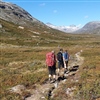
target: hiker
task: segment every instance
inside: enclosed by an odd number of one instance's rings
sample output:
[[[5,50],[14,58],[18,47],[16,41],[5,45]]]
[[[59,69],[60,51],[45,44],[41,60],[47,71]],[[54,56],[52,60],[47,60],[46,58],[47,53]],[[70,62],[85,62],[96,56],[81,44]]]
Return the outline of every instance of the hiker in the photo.
[[[64,63],[65,73],[68,72],[68,67],[69,55],[67,50],[66,49],[64,53],[63,51],[63,61]]]
[[[46,54],[46,65],[48,66],[49,76],[49,81],[54,81],[52,82],[56,81],[56,60],[55,51],[52,51]]]
[[[60,71],[61,69],[64,73],[64,68],[63,55],[63,49],[59,49],[61,50],[57,53],[57,57],[58,67],[58,77],[60,73]]]

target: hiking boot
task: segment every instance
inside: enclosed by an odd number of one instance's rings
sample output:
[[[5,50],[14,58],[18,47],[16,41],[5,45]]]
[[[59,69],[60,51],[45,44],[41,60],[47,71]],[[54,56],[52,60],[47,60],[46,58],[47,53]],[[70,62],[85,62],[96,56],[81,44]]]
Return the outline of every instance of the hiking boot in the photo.
[[[59,73],[56,75],[60,76]]]
[[[67,67],[64,71],[65,74],[68,70]]]
[[[56,82],[56,79],[53,79],[53,82]]]
[[[52,79],[50,78],[48,80],[50,83]]]
[[[67,71],[66,74],[67,74],[71,71]]]
[[[56,81],[56,79],[54,79],[49,83],[55,83]]]
[[[62,78],[63,80],[67,78],[63,75]]]

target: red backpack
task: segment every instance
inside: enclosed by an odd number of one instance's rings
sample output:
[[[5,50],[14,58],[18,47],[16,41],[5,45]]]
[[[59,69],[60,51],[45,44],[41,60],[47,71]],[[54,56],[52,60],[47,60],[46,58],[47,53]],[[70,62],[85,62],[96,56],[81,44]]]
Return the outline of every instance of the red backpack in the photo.
[[[51,52],[50,52],[46,54],[46,65],[49,66],[53,66],[55,63],[55,55]]]

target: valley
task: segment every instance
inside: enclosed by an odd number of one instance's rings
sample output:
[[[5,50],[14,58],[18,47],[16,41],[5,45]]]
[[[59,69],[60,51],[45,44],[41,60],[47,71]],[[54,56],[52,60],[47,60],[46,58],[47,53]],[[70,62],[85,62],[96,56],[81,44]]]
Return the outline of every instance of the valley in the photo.
[[[17,6],[10,3],[7,3],[0,1],[0,100],[32,100],[38,98],[38,100],[67,100],[81,100],[100,100],[100,33],[99,35],[100,31],[99,25],[99,21],[96,23],[88,23],[84,28],[88,30],[81,33],[80,30],[78,34],[72,33],[66,33],[56,29],[51,28],[40,21],[31,16],[30,14],[23,9]],[[66,80],[62,80],[59,84],[57,88],[53,88],[51,92],[50,93],[50,98],[47,97],[47,91],[49,91],[48,88],[51,89],[51,85],[47,83],[48,77],[48,71],[47,67],[45,63],[46,53],[51,51],[54,50],[56,55],[60,48],[63,48],[63,50],[67,49],[70,56],[69,64],[69,68],[73,67],[77,67],[78,69],[73,73],[74,68],[70,69],[72,71],[71,72],[67,74],[67,76]],[[39,98],[38,95],[35,93],[39,93]],[[93,30],[90,29],[93,28]],[[41,93],[42,90],[42,95]]]

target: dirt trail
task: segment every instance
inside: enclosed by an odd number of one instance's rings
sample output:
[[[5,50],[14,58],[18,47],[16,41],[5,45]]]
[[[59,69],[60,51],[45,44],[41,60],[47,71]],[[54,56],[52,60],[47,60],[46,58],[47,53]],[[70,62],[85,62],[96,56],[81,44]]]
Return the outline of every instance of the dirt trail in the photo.
[[[32,90],[31,91],[32,96],[31,94],[31,96],[24,99],[25,100],[49,100],[49,98],[53,96],[50,95],[53,95],[52,92],[59,87],[62,83],[63,82],[67,81],[65,78],[63,81],[59,81],[59,85],[56,81],[56,83],[49,84],[51,83],[46,83],[42,85],[38,85],[36,89]],[[80,55],[82,51],[81,51],[77,53],[76,52],[74,59],[71,59],[71,64],[70,62],[69,68],[73,70],[76,68],[78,68],[77,65],[79,66],[82,65],[83,61],[84,61],[83,57],[80,56]],[[72,73],[76,71],[72,71],[66,74],[68,76],[72,74],[74,74]],[[73,66],[77,66],[75,67],[73,69]]]

